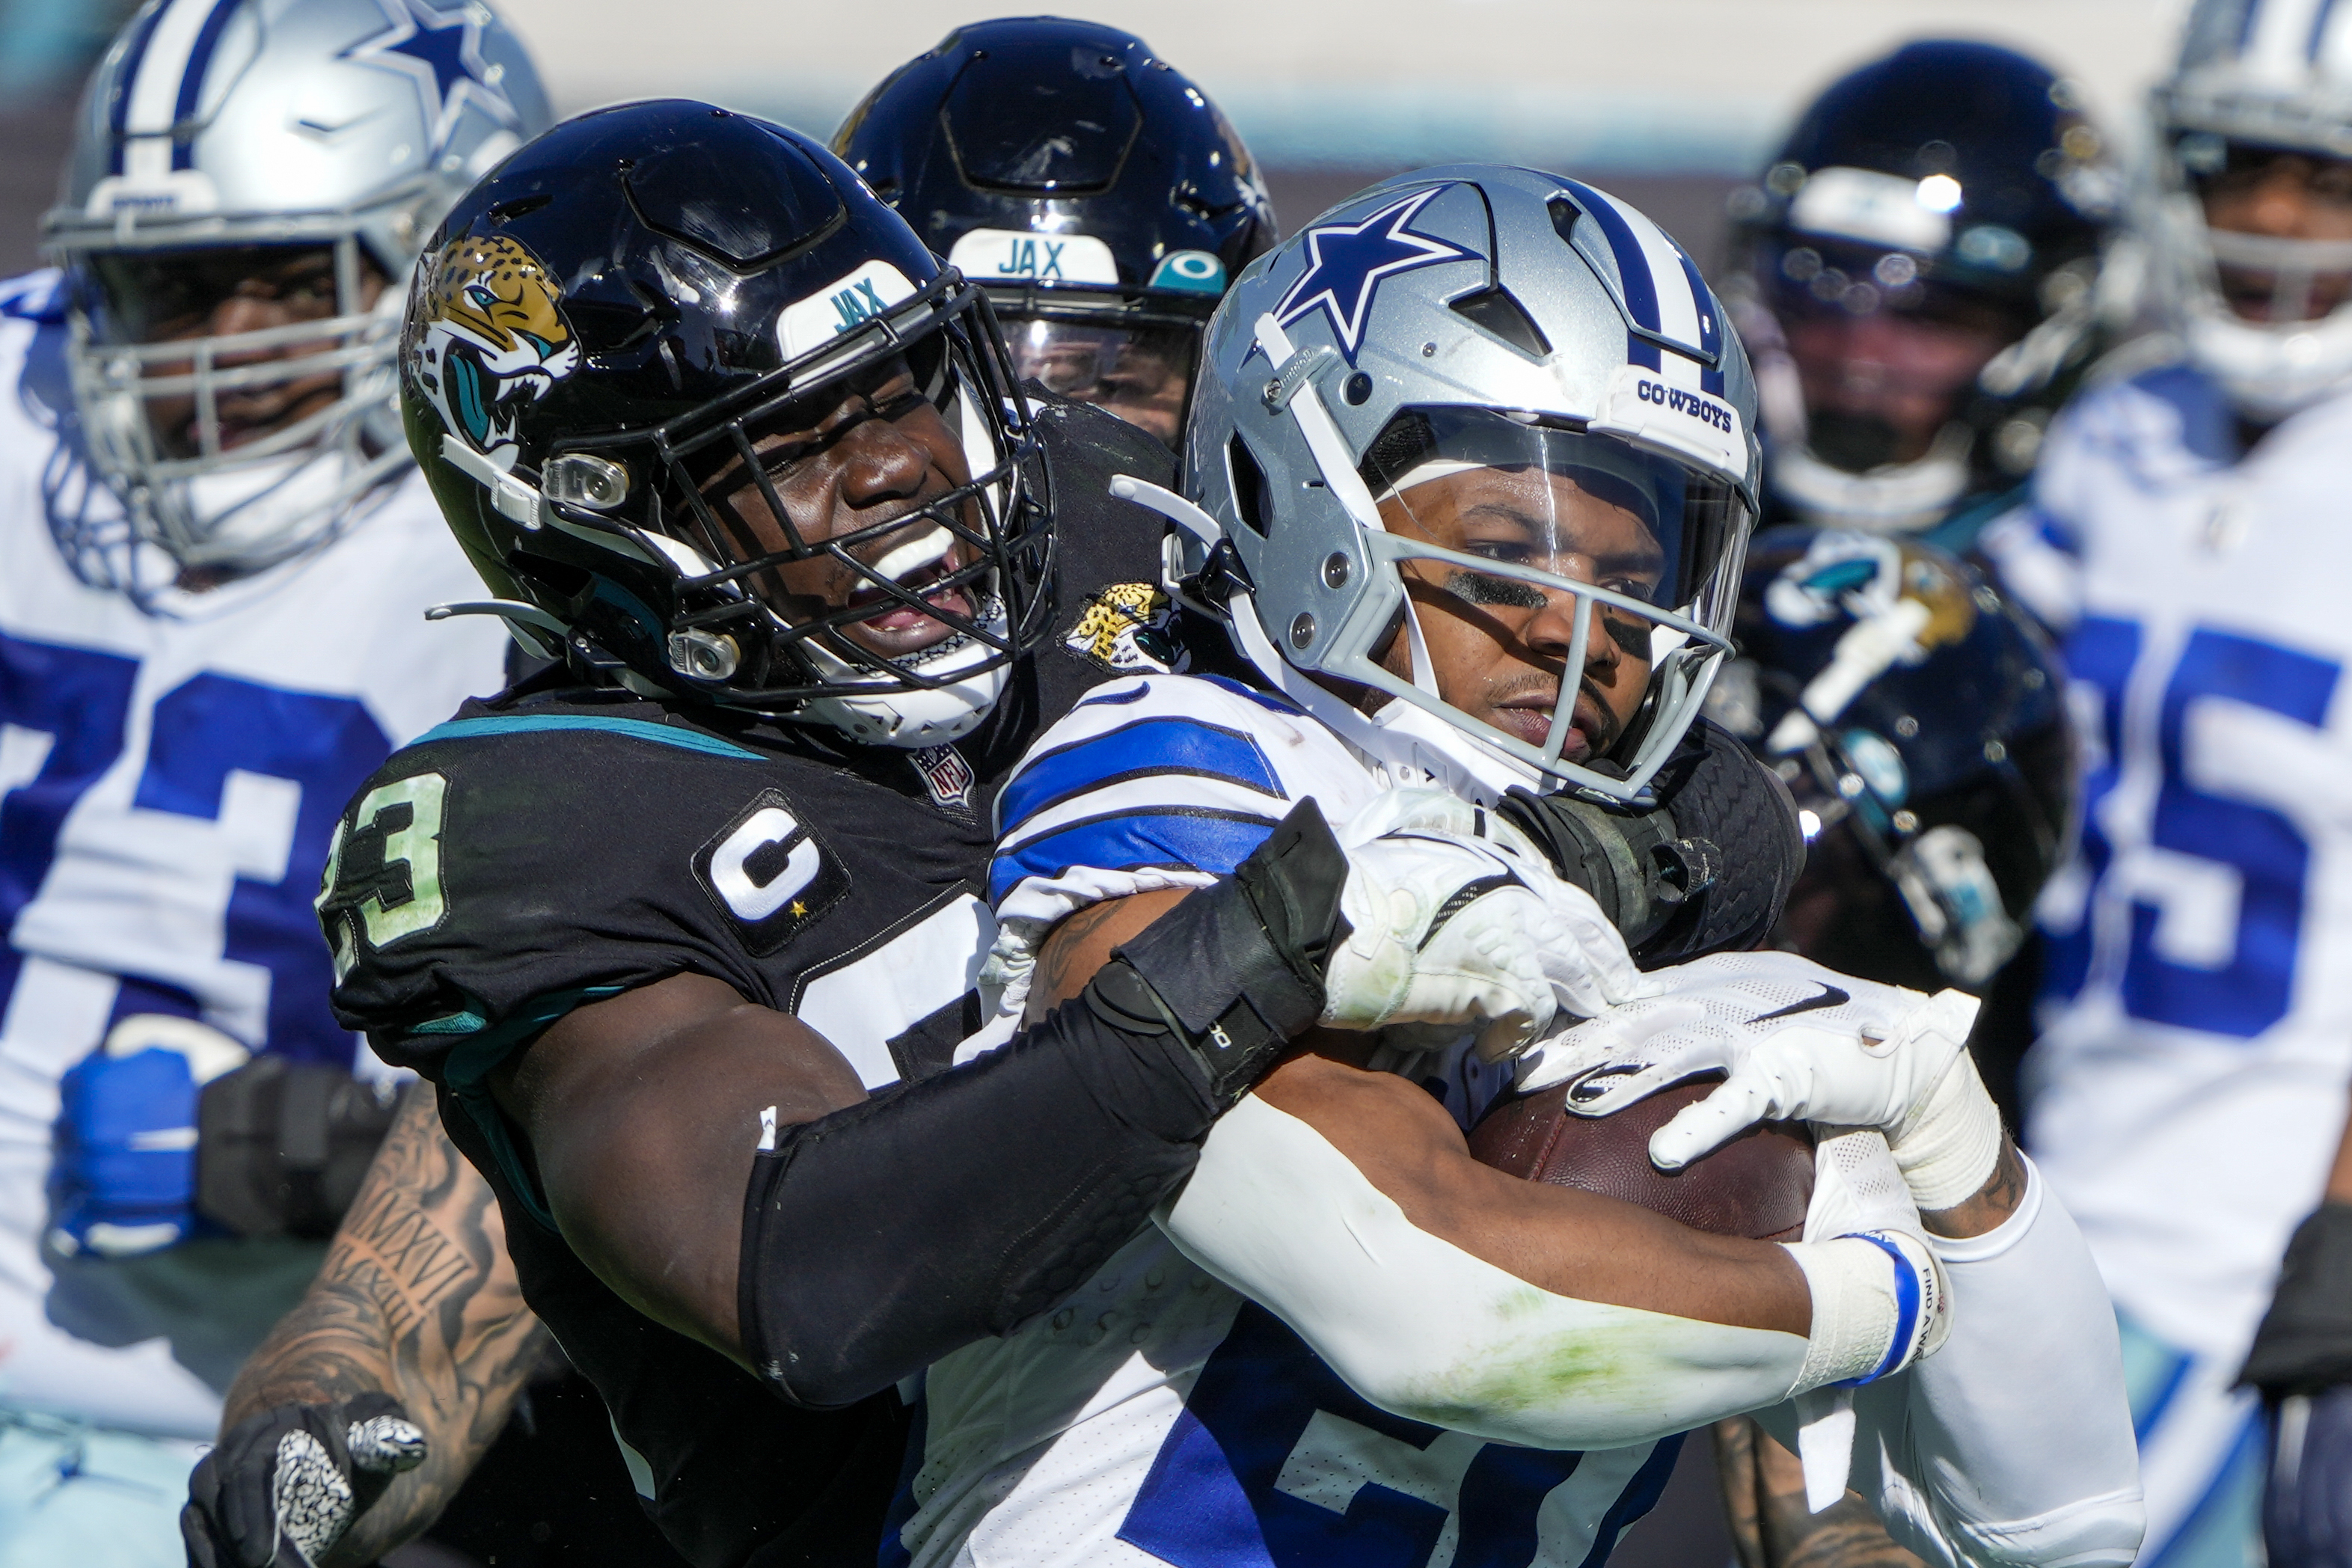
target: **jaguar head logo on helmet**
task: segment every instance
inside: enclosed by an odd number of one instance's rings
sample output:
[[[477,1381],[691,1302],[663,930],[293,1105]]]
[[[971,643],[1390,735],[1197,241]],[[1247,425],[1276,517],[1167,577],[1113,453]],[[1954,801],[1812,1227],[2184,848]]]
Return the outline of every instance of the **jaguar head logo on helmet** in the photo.
[[[509,237],[462,236],[451,240],[420,266],[408,325],[413,377],[439,412],[447,428],[494,461],[512,458],[520,406],[542,396],[578,364],[579,346],[561,310],[561,288],[526,247]]]

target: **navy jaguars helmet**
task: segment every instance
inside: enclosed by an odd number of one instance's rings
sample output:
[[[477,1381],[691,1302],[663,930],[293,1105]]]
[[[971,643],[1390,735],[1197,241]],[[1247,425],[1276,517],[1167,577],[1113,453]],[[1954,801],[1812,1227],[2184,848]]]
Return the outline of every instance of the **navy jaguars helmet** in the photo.
[[[1768,479],[1776,510],[1813,524],[1906,531],[1935,527],[1969,498],[2012,489],[2031,468],[2047,422],[2094,356],[2100,336],[2097,284],[2104,239],[2117,212],[2123,186],[2099,132],[2081,112],[2077,88],[2026,57],[1989,44],[1933,39],[1912,43],[1832,84],[1810,107],[1756,185],[1736,192],[1732,309],[1756,360],[1768,444]]]
[[[1016,655],[1045,633],[1050,543],[1028,413],[984,295],[935,258],[906,225],[818,142],[782,127],[697,102],[668,100],[596,111],[561,124],[508,158],[458,204],[423,251],[404,318],[398,364],[408,440],[455,531],[499,599],[466,608],[500,615],[531,651],[606,667],[633,688],[828,725],[867,743],[928,748],[968,733],[989,711]]]
[[[1846,972],[1933,991],[1949,984],[1981,992],[2023,941],[2032,904],[2060,856],[2068,829],[2074,755],[2057,660],[2035,627],[1958,558],[1922,542],[1857,531],[1789,527],[1759,534],[1749,551],[1735,635],[1740,652],[1710,691],[1707,713],[1747,741],[1791,785],[1811,849],[1778,934],[1811,958]]]
[[[1019,370],[1057,393],[1104,406],[1173,446],[1181,431],[1202,328],[1233,276],[1278,237],[1272,205],[1249,151],[1209,98],[1135,36],[1094,23],[1032,16],[967,25],[887,77],[850,114],[835,138],[835,150],[908,220],[929,247],[992,291]]]

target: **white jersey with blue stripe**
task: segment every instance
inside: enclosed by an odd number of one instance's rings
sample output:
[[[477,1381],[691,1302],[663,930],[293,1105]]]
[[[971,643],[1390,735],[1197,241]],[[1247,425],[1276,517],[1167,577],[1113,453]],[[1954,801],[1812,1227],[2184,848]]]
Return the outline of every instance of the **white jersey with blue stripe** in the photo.
[[[1651,1508],[1672,1468],[1680,1439],[1588,1455],[1514,1448],[1400,1418],[1361,1400],[1285,1323],[1191,1264],[1155,1229],[1136,1239],[1045,1320],[947,1357],[927,1373],[921,1458],[886,1545],[885,1561],[924,1564],[1317,1568],[1364,1563],[1578,1566],[1601,1561],[1622,1529]],[[1089,903],[1160,889],[1203,886],[1239,864],[1299,799],[1314,798],[1330,820],[1342,823],[1391,784],[1389,775],[1281,698],[1215,678],[1152,676],[1105,685],[1040,738],[999,797],[1000,844],[991,884],[1004,930],[997,952],[1009,981],[1003,1009],[1017,1014],[1026,991],[1028,952],[1055,922]],[[1397,1061],[1467,1125],[1509,1084],[1509,1074],[1461,1048]]]
[[[2352,1060],[2352,618],[2346,610],[2352,560],[2344,497],[2352,485],[2352,396],[2305,408],[2244,453],[2221,391],[2191,368],[2170,364],[2091,391],[2060,419],[2043,450],[2035,506],[2050,531],[2079,548],[2079,607],[2064,648],[2085,755],[2080,847],[2045,892],[2041,921],[2049,938],[2042,1038],[2029,1064],[2031,1152],[2075,1217],[2127,1320],[2173,1359],[2140,1403],[2153,1563],[2254,1430],[2252,1396],[2228,1389],[2271,1293],[2289,1231],[2316,1203],[2345,1119]]]
[[[40,1247],[60,1076],[128,1019],[151,1015],[198,1019],[249,1048],[353,1066],[357,1040],[327,1012],[331,964],[311,907],[333,822],[352,790],[391,752],[476,694],[502,685],[506,634],[495,620],[425,623],[427,605],[480,596],[480,584],[413,473],[331,545],[257,577],[194,595],[162,589],[145,612],[122,594],[89,585],[71,571],[58,541],[99,535],[121,510],[79,458],[61,352],[66,334],[52,273],[0,284],[0,1402],[167,1435],[209,1437],[218,1419],[217,1390],[315,1267],[316,1249],[252,1247],[248,1268],[209,1241],[121,1265],[45,1257]]]

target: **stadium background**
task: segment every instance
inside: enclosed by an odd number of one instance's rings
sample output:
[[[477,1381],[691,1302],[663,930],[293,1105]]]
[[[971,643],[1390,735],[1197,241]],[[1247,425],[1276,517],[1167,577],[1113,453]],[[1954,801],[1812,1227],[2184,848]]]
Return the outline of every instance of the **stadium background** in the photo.
[[[1626,197],[1668,228],[1711,274],[1722,260],[1725,196],[1759,169],[1805,100],[1835,76],[1912,37],[1978,37],[2030,51],[2081,84],[2095,117],[2128,157],[2138,139],[2139,105],[2171,48],[2183,0],[1081,0],[1056,9],[1135,31],[1201,83],[1259,157],[1286,233],[1345,195],[1398,170],[1454,160],[1509,161],[1563,170]],[[499,0],[498,9],[533,50],[559,115],[634,97],[699,97],[824,134],[888,70],[965,21],[1028,9],[975,0],[899,0],[830,5],[770,0]],[[53,198],[80,80],[134,4],[121,0],[0,0],[0,278],[37,264],[37,220]],[[1620,1546],[1613,1568],[1715,1568],[1730,1558],[1704,1442],[1694,1440],[1658,1511]]]

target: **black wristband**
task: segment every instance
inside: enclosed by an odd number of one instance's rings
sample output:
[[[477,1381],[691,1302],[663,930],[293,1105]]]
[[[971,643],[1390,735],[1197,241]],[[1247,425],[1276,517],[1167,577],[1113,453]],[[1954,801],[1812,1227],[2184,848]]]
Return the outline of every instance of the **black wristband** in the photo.
[[[265,1054],[205,1086],[198,1101],[197,1207],[204,1215],[239,1236],[325,1239],[332,1235],[395,1116],[397,1094],[390,1084],[361,1082],[344,1069]]]
[[[1540,847],[1561,878],[1587,890],[1623,936],[1642,969],[1654,969],[1711,953],[1759,947],[1774,925],[1804,863],[1805,847],[1793,801],[1783,783],[1727,731],[1701,719],[1650,784],[1653,805],[1636,808],[1567,793],[1540,795],[1515,787],[1495,809]]]
[[[2301,1222],[2288,1244],[2273,1300],[2258,1331],[2239,1384],[2257,1387],[2271,1400],[2352,1383],[2352,1205],[2328,1202]]]
[[[1171,1029],[1200,1062],[1222,1109],[1236,1101],[1270,1068],[1294,1037],[1319,1018],[1326,1002],[1321,973],[1332,945],[1349,931],[1339,904],[1348,868],[1346,858],[1312,798],[1300,802],[1229,879],[1189,895],[1171,918],[1162,918],[1119,947],[1083,994],[1090,1006],[1124,1033]]]

